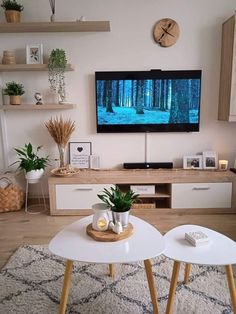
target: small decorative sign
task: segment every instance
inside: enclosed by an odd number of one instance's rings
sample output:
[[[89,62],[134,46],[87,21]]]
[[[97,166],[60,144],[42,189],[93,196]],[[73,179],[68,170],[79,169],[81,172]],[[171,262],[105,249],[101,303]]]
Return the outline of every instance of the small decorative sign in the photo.
[[[70,142],[69,145],[69,163],[73,166],[79,168],[89,168],[90,164],[90,157],[92,149],[91,148],[91,142]]]

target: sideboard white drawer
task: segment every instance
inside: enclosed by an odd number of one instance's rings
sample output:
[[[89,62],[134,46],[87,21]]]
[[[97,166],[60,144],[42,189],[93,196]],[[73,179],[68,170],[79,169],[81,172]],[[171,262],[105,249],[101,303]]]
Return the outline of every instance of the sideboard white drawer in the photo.
[[[56,210],[75,209],[91,209],[92,205],[101,201],[97,196],[97,194],[102,192],[103,188],[109,188],[115,186],[112,184],[68,184],[64,185],[56,185],[55,189],[56,189]]]
[[[172,184],[172,208],[176,209],[181,208],[231,208],[232,188],[232,182],[225,182],[223,183],[188,183]]]

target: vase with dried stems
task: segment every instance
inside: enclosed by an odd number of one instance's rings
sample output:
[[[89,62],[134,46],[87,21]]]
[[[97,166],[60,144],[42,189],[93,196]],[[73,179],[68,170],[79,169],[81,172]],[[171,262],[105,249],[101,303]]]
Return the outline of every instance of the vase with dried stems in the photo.
[[[52,137],[56,143],[58,147],[59,153],[59,168],[64,167],[66,166],[65,159],[65,152],[66,146],[69,140],[71,135],[75,129],[75,124],[74,120],[73,123],[70,119],[64,120],[60,115],[60,118],[56,117],[55,119],[51,118],[47,123],[46,121],[45,125],[49,132]]]
[[[55,22],[55,0],[49,0],[49,2],[51,9],[52,14],[51,15],[50,20],[51,22]]]

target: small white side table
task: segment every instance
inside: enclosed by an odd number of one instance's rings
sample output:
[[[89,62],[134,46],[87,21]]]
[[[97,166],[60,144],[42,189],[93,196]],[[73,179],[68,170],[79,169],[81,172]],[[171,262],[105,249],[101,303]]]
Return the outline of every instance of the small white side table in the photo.
[[[72,273],[73,261],[78,261],[92,263],[101,263],[108,264],[133,262],[143,260],[144,262],[153,308],[153,313],[158,314],[157,294],[152,271],[152,265],[150,259],[162,254],[165,248],[163,237],[159,231],[151,225],[144,221],[134,216],[130,216],[130,221],[134,228],[134,232],[129,238],[115,242],[100,242],[96,241],[86,234],[86,228],[92,221],[92,216],[88,216],[67,226],[67,227],[56,235],[49,243],[49,250],[54,254],[67,259],[61,298],[59,313],[65,314],[69,290],[71,273]],[[110,267],[110,272],[112,273],[112,267]]]
[[[46,211],[47,209],[44,193],[42,184],[41,180],[40,180],[36,182],[29,182],[29,180],[26,180],[26,187],[25,204],[25,212],[27,213],[34,214],[38,214]],[[29,185],[31,184],[37,184],[39,187],[39,192],[41,192],[41,195],[43,200],[43,204],[40,203],[40,198],[38,195],[38,204],[36,204],[28,206],[28,199]],[[35,211],[32,210],[33,206],[34,208],[35,206],[40,207],[38,206],[43,206],[43,210]]]
[[[228,284],[232,302],[233,311],[236,314],[236,291],[232,268],[232,264],[236,264],[236,243],[232,240],[222,234],[207,228],[196,225],[182,225],[171,230],[164,235],[166,245],[166,249],[164,255],[173,260],[174,262],[168,301],[167,305],[166,314],[172,313],[174,303],[174,299],[178,278],[181,261],[182,262],[186,263],[185,276],[184,282],[187,283],[190,270],[190,265],[192,264],[225,266],[226,270]],[[210,242],[202,246],[194,247],[185,240],[185,232],[201,231],[210,237]]]

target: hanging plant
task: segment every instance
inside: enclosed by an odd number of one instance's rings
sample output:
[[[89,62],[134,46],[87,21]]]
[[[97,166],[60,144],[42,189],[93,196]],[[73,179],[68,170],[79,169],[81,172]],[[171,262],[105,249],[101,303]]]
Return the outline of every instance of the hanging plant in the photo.
[[[65,74],[64,76],[66,66],[67,64],[66,54],[64,50],[62,49],[58,49],[58,48],[52,50],[48,61],[48,69],[49,81],[51,90],[58,94],[59,96],[59,102],[63,102],[66,100],[65,83]]]

